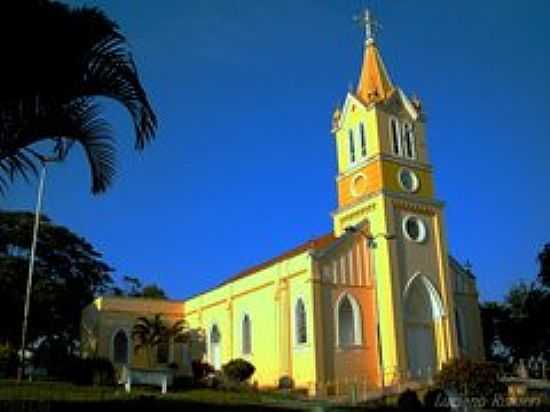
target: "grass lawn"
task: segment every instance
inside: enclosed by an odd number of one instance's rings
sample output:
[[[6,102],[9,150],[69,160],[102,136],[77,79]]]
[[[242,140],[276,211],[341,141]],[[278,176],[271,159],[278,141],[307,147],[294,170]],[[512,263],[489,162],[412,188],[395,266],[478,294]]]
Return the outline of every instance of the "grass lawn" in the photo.
[[[252,411],[260,406],[264,408],[274,408],[292,410],[299,410],[310,409],[313,405],[311,401],[301,400],[291,396],[279,393],[260,391],[242,391],[236,392],[208,389],[195,389],[175,391],[170,391],[163,396],[160,392],[160,388],[138,387],[133,387],[131,393],[127,394],[122,386],[116,387],[107,387],[80,386],[64,382],[58,382],[38,381],[30,383],[26,382],[19,384],[13,380],[0,380],[0,401],[32,401],[93,403],[98,402],[121,403],[152,402],[164,405],[169,404],[192,404],[196,406],[204,406],[204,410],[211,410],[213,406],[232,406],[237,407],[250,406]]]

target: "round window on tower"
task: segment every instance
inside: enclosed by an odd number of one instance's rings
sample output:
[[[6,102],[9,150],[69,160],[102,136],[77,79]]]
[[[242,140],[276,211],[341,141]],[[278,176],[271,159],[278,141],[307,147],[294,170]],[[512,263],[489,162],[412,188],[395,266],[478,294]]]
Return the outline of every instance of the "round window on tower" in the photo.
[[[419,243],[424,241],[426,237],[427,232],[426,227],[423,221],[417,216],[410,215],[405,217],[403,221],[403,232],[405,236],[408,240],[413,241]]]
[[[411,170],[407,168],[401,168],[398,173],[398,180],[401,187],[406,191],[412,193],[416,192],[419,188],[419,184],[420,184],[418,176]]]

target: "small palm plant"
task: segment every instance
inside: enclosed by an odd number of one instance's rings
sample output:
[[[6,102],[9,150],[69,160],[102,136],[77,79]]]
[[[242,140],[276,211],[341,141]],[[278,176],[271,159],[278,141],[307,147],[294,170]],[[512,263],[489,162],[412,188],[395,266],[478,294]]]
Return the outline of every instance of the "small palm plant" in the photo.
[[[132,337],[136,342],[135,351],[144,350],[147,357],[148,367],[152,367],[153,363],[153,355],[154,351],[159,345],[172,339],[174,343],[186,343],[189,339],[189,331],[185,320],[179,320],[170,325],[166,323],[161,314],[155,314],[153,318],[141,317],[137,318],[137,323],[133,326]]]

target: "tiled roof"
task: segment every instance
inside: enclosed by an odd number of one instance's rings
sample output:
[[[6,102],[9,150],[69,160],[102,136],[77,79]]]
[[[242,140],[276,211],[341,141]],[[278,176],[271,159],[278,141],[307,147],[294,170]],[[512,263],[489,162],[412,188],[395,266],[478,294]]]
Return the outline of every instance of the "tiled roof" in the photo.
[[[241,271],[235,275],[222,282],[219,286],[225,285],[259,271],[272,265],[298,255],[303,252],[311,249],[316,250],[324,248],[336,240],[335,236],[331,232],[324,235],[307,241],[275,257]]]

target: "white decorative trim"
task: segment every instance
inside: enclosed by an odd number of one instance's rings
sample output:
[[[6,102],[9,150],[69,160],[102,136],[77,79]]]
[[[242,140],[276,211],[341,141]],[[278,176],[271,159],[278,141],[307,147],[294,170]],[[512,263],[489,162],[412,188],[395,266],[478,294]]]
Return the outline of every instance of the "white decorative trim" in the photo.
[[[410,100],[400,87],[399,89],[398,87],[398,94],[405,108],[409,114],[415,121],[417,120],[419,116],[419,112],[417,111],[413,105]]]
[[[426,289],[430,298],[432,313],[433,320],[437,320],[445,316],[445,310],[439,293],[437,289],[429,278],[420,272],[416,272],[406,283],[403,293],[403,302],[405,302],[412,286],[415,281],[420,280]]]
[[[406,215],[402,222],[402,230],[405,237],[409,240],[416,243],[421,243],[425,241],[427,237],[427,229],[425,224],[423,220],[419,216],[415,215]],[[407,224],[411,219],[415,219],[418,223],[419,231],[418,239],[413,239],[409,234],[407,230]]]
[[[402,139],[400,123],[399,119],[395,115],[390,115],[389,118],[388,123],[390,142],[391,153],[396,156],[402,156],[403,154]],[[392,122],[395,122],[396,124],[395,132],[397,133],[397,137],[396,135],[398,149],[397,154],[394,150],[394,137],[393,132],[394,130],[392,126]]]
[[[240,348],[239,353],[243,356],[247,357],[252,355],[253,351],[253,347],[252,330],[253,330],[252,323],[252,318],[249,311],[242,311],[240,317],[239,329],[240,343]],[[245,317],[248,317],[250,330],[249,329],[250,347],[250,352],[246,353],[244,351],[244,330],[243,326]]]
[[[310,341],[309,337],[310,331],[308,325],[308,306],[306,305],[306,301],[302,294],[298,294],[295,299],[292,308],[292,336],[293,334],[292,340],[294,344],[295,348],[302,348],[308,345],[309,341]],[[306,338],[306,342],[298,342],[297,330],[296,309],[299,301],[301,300],[304,307],[305,316]]]
[[[402,156],[407,159],[414,160],[416,159],[416,146],[415,137],[413,129],[413,125],[408,121],[404,121],[402,127],[403,132],[402,135]],[[407,148],[410,143],[411,155],[412,156],[408,156],[407,152]],[[408,141],[408,133],[410,133],[410,141]]]
[[[347,292],[342,292],[336,301],[334,309],[335,327],[335,342],[337,348],[341,348],[356,347],[362,345],[363,340],[362,331],[362,321],[361,308],[359,304],[355,298],[351,293]],[[339,313],[340,305],[345,296],[347,297],[352,307],[353,315],[354,337],[354,341],[352,345],[341,345],[339,339],[340,341],[340,336]]]
[[[210,322],[210,323],[207,334],[207,358],[209,362],[210,363],[214,366],[214,362],[212,348],[211,336],[213,328],[216,327],[218,331],[220,338],[218,344],[220,348],[220,357],[221,359],[222,342],[223,336],[221,332],[221,329],[218,322],[214,320]],[[221,364],[221,360],[220,358],[220,362]]]
[[[415,172],[410,169],[406,167],[401,167],[398,171],[397,175],[397,179],[400,186],[404,191],[411,193],[415,193],[419,190],[420,186],[420,180],[418,176]],[[413,182],[413,187],[410,189],[406,188],[402,182],[401,177],[402,173],[404,173],[407,172],[412,176]]]

